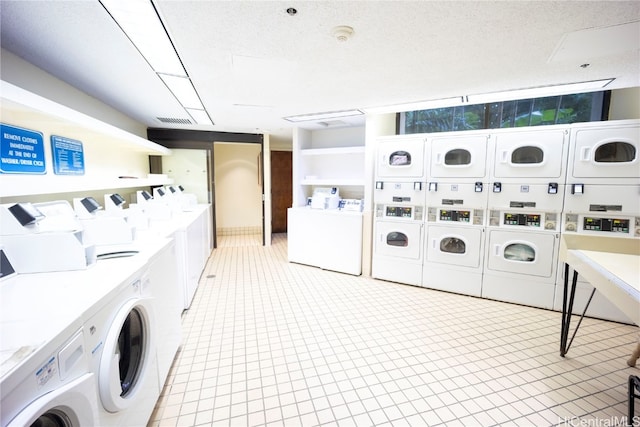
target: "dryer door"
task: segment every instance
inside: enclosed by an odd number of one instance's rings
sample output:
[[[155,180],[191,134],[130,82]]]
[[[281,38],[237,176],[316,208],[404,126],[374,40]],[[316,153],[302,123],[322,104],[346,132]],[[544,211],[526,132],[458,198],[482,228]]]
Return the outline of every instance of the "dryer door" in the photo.
[[[431,160],[430,177],[437,178],[455,177],[474,178],[480,180],[485,177],[486,171],[487,135],[478,135],[476,136],[437,138],[433,139],[431,143]]]
[[[538,233],[526,232],[518,233],[490,230],[487,248],[487,266],[489,270],[550,278],[553,272],[556,249],[556,236],[551,233]]]
[[[96,386],[93,373],[84,375],[46,394],[27,405],[6,427],[42,426],[63,427],[75,427],[94,426],[99,424],[97,415],[98,411],[95,395]]]
[[[565,158],[565,130],[552,130],[550,131],[532,131],[528,132],[516,131],[512,133],[502,133],[497,135],[495,141],[494,178],[559,178],[563,176],[563,162]]]
[[[138,395],[148,395],[149,388],[155,388],[154,392],[158,392],[155,340],[150,299],[144,299],[132,298],[121,307],[112,323],[111,328],[108,332],[100,362],[99,375],[99,390],[100,398],[105,409],[110,412],[117,412],[127,408],[135,403]]]
[[[481,252],[481,243],[483,238],[482,231],[478,229],[429,226],[427,232],[427,240],[426,257],[427,261],[467,267],[480,267]]]
[[[422,232],[422,224],[417,222],[410,222],[406,223],[389,221],[376,221],[376,233],[375,250],[377,254],[396,257],[406,259],[417,260],[421,258]]]
[[[417,180],[425,178],[424,153],[425,142],[423,138],[414,138],[404,138],[395,140],[379,142],[377,156],[377,165],[376,174],[378,179],[383,178],[411,178]]]
[[[573,155],[573,170],[572,177],[577,178],[640,178],[640,163],[638,159],[640,148],[640,126],[635,127],[591,129],[580,129],[575,132],[572,149]]]

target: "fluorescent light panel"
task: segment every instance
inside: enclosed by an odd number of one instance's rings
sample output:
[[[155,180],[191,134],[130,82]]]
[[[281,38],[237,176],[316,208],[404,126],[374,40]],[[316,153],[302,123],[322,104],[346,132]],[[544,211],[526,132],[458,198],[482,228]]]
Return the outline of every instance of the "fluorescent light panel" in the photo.
[[[491,102],[496,102],[552,96],[595,91],[603,89],[615,79],[611,78],[601,80],[564,84],[529,88],[475,95],[469,95],[467,98],[467,104],[481,104]]]
[[[197,94],[189,78],[163,74],[158,74],[178,100],[185,108],[202,109],[203,107]]]
[[[197,124],[208,125],[213,125],[213,123],[206,111],[202,109],[196,109],[186,108],[187,111],[196,122]]]
[[[161,22],[150,0],[101,0],[101,2],[138,50],[156,72],[183,76],[187,75]]]
[[[355,109],[353,110],[349,110],[329,112],[309,114],[300,115],[284,117],[285,120],[292,122],[300,122],[322,120],[344,117],[360,115],[365,114],[360,110]]]

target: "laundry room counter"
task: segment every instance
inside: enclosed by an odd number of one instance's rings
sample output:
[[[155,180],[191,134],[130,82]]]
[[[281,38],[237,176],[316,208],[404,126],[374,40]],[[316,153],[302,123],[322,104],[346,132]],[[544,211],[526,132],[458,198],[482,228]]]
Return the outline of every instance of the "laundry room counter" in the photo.
[[[362,212],[333,210],[312,209],[308,207],[288,208],[288,261],[319,267],[324,269],[356,275],[360,275],[362,271],[362,238],[363,216]]]
[[[632,320],[636,325],[640,325],[640,255],[617,253],[588,250],[569,249],[566,255],[566,262]]]

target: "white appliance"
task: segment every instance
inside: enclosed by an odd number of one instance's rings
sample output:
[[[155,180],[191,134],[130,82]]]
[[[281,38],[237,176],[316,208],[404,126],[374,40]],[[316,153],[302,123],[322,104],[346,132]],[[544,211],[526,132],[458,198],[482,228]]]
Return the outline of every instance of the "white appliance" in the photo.
[[[494,131],[489,143],[493,166],[490,170],[490,186],[488,196],[488,208],[489,214],[485,246],[485,263],[483,275],[482,297],[551,309],[554,302],[561,219],[569,135],[568,126],[558,125],[521,129],[502,129]]]
[[[426,181],[426,174],[425,153],[426,139],[424,135],[402,135],[396,136],[379,138],[377,142],[376,165],[376,180],[389,180],[397,179],[405,181]]]
[[[489,193],[489,215],[485,246],[486,250],[482,289],[482,297],[550,309],[552,309],[555,294],[556,272],[560,232],[560,214],[562,206],[562,194],[550,194],[546,185],[519,186],[515,184],[505,184],[500,194]]]
[[[31,274],[5,274],[11,270],[11,254],[1,250],[0,255],[3,270],[0,291],[0,405],[0,426],[61,425],[76,426],[97,425],[97,401],[95,391],[95,378],[88,370],[88,350],[85,345],[81,317],[83,309],[83,298],[69,299],[67,294],[74,294],[80,290],[65,278],[75,274],[81,274],[86,271]]]
[[[455,132],[444,135],[438,134],[428,137],[430,152],[426,203],[427,207],[425,250],[422,285],[426,287],[475,296],[481,295],[485,232],[485,213],[487,205],[488,181],[487,155],[489,135],[485,133],[469,132]]]
[[[70,204],[65,201],[57,201],[35,204],[23,203],[0,205],[0,242],[12,255],[13,266],[18,273],[30,273],[64,271],[84,269],[96,262],[96,247],[92,244],[87,244],[81,224],[77,219]]]
[[[106,211],[102,211],[102,208],[94,198],[90,197],[83,198],[73,198],[74,209],[84,230],[84,237],[86,241],[97,246],[114,245],[132,243],[135,238],[135,229],[117,209],[111,208]]]
[[[481,296],[484,255],[485,225],[485,215],[487,203],[487,194],[486,187],[482,182],[452,183],[439,182],[437,188],[428,193],[427,200],[428,208],[422,285],[425,287],[476,296]]]
[[[94,425],[107,426],[146,425],[152,413],[160,392],[157,356],[158,327],[155,322],[155,310],[149,287],[149,279],[144,268],[136,273],[85,313],[86,346],[89,352],[89,370],[97,378],[98,420]],[[108,260],[103,262],[113,263],[115,269],[119,260]]]
[[[555,125],[538,128],[506,129],[494,130],[490,143],[490,154],[493,164],[490,176],[492,183],[517,183],[526,184],[555,182],[559,184],[564,183],[566,175],[566,167],[568,147],[569,131],[567,126]]]
[[[449,133],[445,136],[434,136],[428,138],[431,150],[428,182],[453,180],[457,182],[487,182],[488,172],[487,155],[489,135],[485,133],[456,132],[457,133]]]
[[[182,340],[182,326],[181,315],[184,307],[183,298],[183,289],[179,286],[177,262],[178,258],[175,241],[171,240],[168,244],[150,258],[147,264],[147,273],[145,279],[148,283],[150,293],[153,298],[154,317],[159,339],[157,343],[157,361],[159,385],[162,390],[172,364]]]
[[[607,242],[614,242],[619,239],[640,241],[640,120],[625,120],[623,121],[601,122],[577,124],[572,128],[570,140],[568,173],[565,196],[562,231],[568,238],[599,238],[603,245]],[[628,317],[597,291],[592,295],[594,287],[579,276],[575,297],[574,308],[580,314],[591,297],[592,299],[585,315],[627,323],[632,323]],[[564,286],[564,264],[559,263],[558,291]],[[562,310],[563,292],[557,292],[553,309]]]

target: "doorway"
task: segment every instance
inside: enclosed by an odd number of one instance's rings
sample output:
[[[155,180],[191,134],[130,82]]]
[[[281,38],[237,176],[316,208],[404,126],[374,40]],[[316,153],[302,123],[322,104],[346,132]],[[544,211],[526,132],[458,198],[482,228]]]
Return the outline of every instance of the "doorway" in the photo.
[[[292,153],[289,151],[271,151],[271,186],[272,190],[271,194],[272,198],[272,233],[287,233],[287,209],[292,206]]]
[[[214,167],[216,231],[219,246],[252,246],[263,245],[263,181],[261,164],[262,160],[262,145],[253,143],[238,143],[214,142]]]

